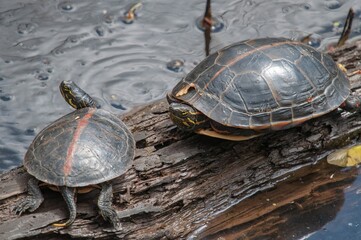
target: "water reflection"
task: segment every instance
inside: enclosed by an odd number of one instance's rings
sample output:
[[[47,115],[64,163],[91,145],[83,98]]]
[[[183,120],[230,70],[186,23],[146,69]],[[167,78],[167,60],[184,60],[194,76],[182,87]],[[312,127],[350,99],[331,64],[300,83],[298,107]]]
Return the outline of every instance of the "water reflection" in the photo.
[[[287,180],[277,185],[274,189],[259,193],[222,213],[209,222],[208,226],[199,233],[195,235],[195,239],[220,239],[224,240],[231,239],[280,239],[284,240],[299,239],[357,239],[360,232],[359,225],[360,199],[357,195],[361,187],[361,178],[357,176],[361,171],[356,168],[343,169],[328,165],[325,160],[316,165],[307,167],[296,172]]]

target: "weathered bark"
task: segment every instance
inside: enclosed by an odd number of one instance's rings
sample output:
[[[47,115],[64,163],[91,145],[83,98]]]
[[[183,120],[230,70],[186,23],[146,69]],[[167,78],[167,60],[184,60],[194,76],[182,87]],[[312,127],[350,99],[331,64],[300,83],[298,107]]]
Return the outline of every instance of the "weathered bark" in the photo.
[[[29,176],[21,167],[0,175],[0,239],[63,239],[67,237],[77,238],[116,239],[174,239],[185,238],[220,212],[261,190],[272,187],[282,175],[311,164],[325,157],[332,149],[355,143],[361,131],[361,119],[359,115],[347,113],[340,110],[310,121],[297,128],[271,133],[249,141],[233,142],[206,137],[179,131],[168,118],[167,105],[164,100],[136,110],[122,118],[131,129],[137,141],[136,157],[133,166],[124,176],[114,180],[114,203],[121,218],[122,228],[115,230],[97,216],[96,205],[97,191],[78,196],[78,215],[74,224],[69,228],[61,229],[52,227],[51,223],[67,218],[66,206],[59,193],[44,189],[45,202],[35,213],[27,213],[19,217],[10,212],[14,203],[25,196],[26,182]],[[361,41],[338,50],[333,55],[352,72],[359,66],[361,55]],[[360,75],[354,75],[351,79],[353,89],[357,89],[361,86]]]

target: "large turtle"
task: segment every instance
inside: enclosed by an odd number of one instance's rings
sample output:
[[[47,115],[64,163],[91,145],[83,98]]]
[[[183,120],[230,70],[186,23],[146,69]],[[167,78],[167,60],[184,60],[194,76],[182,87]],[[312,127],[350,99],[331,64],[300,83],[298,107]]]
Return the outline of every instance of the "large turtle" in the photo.
[[[54,226],[63,227],[71,225],[76,217],[76,205],[75,201],[76,193],[89,192],[97,186],[101,188],[98,200],[98,205],[101,215],[116,227],[119,222],[116,212],[111,205],[113,196],[112,185],[109,181],[125,173],[131,165],[134,156],[135,142],[131,133],[126,126],[118,117],[107,111],[98,108],[94,100],[74,83],[70,81],[63,81],[60,86],[61,93],[67,102],[73,107],[77,109],[52,123],[40,132],[33,141],[27,151],[24,160],[24,166],[28,173],[32,176],[28,182],[28,195],[24,200],[20,201],[14,209],[16,213],[21,214],[26,210],[32,212],[36,210],[44,200],[39,187],[39,181],[45,183],[52,189],[59,189],[69,209],[70,217],[65,223],[55,223]]]
[[[235,43],[210,55],[201,62],[183,79],[177,84],[168,96],[170,116],[173,121],[179,128],[201,134],[224,139],[235,140],[246,140],[260,135],[271,130],[279,130],[289,128],[300,124],[308,120],[325,114],[339,107],[352,111],[360,106],[360,99],[350,95],[350,82],[341,68],[334,62],[330,56],[302,43],[283,38],[262,38]]]

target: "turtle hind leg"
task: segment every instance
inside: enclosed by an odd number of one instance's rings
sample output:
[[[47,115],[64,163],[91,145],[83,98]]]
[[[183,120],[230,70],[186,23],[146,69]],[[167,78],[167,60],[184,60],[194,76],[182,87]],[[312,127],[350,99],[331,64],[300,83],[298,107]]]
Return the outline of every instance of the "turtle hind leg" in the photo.
[[[21,201],[13,208],[13,212],[14,212],[19,215],[20,215],[25,211],[27,210],[31,212],[35,211],[41,204],[44,200],[43,196],[40,189],[38,185],[39,181],[35,178],[31,177],[28,182],[28,195],[25,199]]]
[[[98,208],[99,206],[100,213],[105,220],[109,221],[114,225],[112,226],[117,227],[119,224],[119,219],[116,212],[112,206],[113,193],[112,186],[112,185],[108,183],[104,183],[100,186],[102,187],[98,200]]]
[[[69,212],[69,218],[66,222],[62,223],[56,223],[52,224],[53,226],[58,227],[67,227],[71,225],[75,220],[76,216],[76,207],[75,200],[76,192],[76,188],[72,188],[64,186],[62,187],[60,187],[60,191],[67,205]]]

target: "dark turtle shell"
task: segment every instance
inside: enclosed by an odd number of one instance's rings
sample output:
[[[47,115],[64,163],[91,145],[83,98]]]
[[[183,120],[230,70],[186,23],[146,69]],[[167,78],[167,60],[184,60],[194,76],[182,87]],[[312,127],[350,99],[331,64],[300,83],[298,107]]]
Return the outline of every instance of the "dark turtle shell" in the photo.
[[[29,174],[40,180],[49,184],[60,186],[79,187],[96,184],[110,180],[119,176],[129,169],[133,160],[135,147],[135,143],[131,133],[123,122],[111,113],[101,109],[89,108],[82,108],[64,116],[49,125],[38,134],[30,146],[25,156],[24,165]]]
[[[311,47],[301,43],[282,38],[263,38],[235,43],[220,50],[209,56],[198,65],[182,80],[175,86],[171,93],[173,98],[191,105],[211,119],[225,126],[247,129],[281,129],[290,127],[331,111],[340,106],[350,94],[350,84],[348,79],[328,54],[322,53]]]

